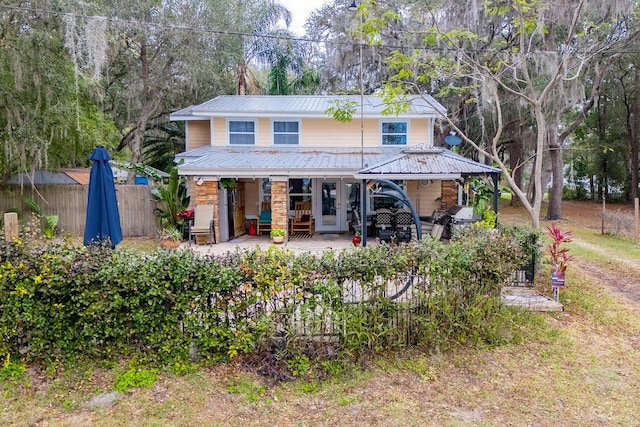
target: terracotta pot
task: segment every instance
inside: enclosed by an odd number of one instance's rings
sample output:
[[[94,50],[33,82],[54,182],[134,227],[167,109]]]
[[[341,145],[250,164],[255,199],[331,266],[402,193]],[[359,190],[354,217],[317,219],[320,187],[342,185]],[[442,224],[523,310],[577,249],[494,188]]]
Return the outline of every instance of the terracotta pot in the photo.
[[[174,240],[164,239],[159,242],[160,247],[165,248],[169,248],[174,249],[179,247],[181,243],[179,240]]]
[[[280,244],[284,242],[284,236],[272,236],[271,238],[273,243],[278,244]]]

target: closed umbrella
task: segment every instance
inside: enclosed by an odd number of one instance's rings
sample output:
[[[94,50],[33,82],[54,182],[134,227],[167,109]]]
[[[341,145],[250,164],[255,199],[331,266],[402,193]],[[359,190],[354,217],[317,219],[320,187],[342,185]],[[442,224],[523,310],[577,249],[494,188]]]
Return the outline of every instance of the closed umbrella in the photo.
[[[84,241],[84,245],[103,243],[109,241],[114,248],[122,239],[122,234],[118,207],[112,169],[109,164],[110,157],[105,147],[99,146],[94,149],[89,157],[93,162],[90,174]]]

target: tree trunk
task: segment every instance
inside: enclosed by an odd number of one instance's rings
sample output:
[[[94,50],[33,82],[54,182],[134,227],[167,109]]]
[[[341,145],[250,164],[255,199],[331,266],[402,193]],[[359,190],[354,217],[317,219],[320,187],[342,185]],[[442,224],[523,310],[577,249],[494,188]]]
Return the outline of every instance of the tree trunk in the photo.
[[[639,163],[640,128],[640,100],[637,96],[633,99],[632,110],[633,112],[632,117],[631,132],[630,136],[631,152],[631,193],[630,193],[632,202],[638,195],[638,185]],[[640,69],[635,68],[634,83],[634,91],[638,94],[640,91]]]
[[[247,82],[246,83],[247,67],[246,61],[242,60],[238,63],[237,70],[237,82],[236,95],[245,95]]]
[[[510,143],[508,148],[509,156],[509,164],[510,168],[513,172],[512,175],[514,181],[519,188],[522,188],[523,180],[523,145],[521,127],[518,124],[518,129],[514,129],[511,133],[514,138],[511,144]],[[516,197],[512,197],[510,202],[511,206],[520,206],[520,201]]]
[[[557,127],[556,123],[551,123],[548,127],[547,136],[552,174],[552,184],[549,196],[549,202],[547,214],[545,219],[550,220],[558,220],[562,219],[561,203],[562,201],[562,193],[564,177],[562,153],[562,149],[561,145],[558,141],[556,131]]]

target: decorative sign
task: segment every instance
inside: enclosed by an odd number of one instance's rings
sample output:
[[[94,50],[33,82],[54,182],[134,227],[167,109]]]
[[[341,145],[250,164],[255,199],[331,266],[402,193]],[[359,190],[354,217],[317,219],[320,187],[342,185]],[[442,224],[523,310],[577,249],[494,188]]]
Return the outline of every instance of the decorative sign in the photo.
[[[445,137],[444,140],[448,145],[452,146],[456,146],[460,144],[462,139],[454,135],[449,135]]]
[[[564,288],[565,286],[565,272],[552,271],[551,282],[552,288]]]

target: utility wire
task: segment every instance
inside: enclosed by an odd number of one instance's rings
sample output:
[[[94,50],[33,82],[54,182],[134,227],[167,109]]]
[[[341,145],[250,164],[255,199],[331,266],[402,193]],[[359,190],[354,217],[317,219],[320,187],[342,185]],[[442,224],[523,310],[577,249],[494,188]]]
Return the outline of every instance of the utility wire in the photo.
[[[303,43],[324,44],[358,47],[361,44],[357,42],[347,42],[335,40],[323,40],[305,37],[297,37],[289,35],[250,33],[240,31],[199,28],[188,26],[163,24],[133,20],[122,19],[115,17],[112,18],[100,15],[89,15],[77,13],[24,7],[0,5],[0,9],[15,11],[45,14],[57,16],[72,17],[78,19],[101,19],[115,23],[123,23],[135,25],[144,25],[157,28],[197,33],[236,36],[291,41]],[[472,53],[495,53],[500,51],[493,49],[456,49],[447,47],[419,46],[383,44],[381,46],[392,49],[405,50],[413,50],[430,51],[442,53],[453,53],[461,51]],[[537,51],[533,52],[527,52],[527,55],[537,54],[540,55],[557,55],[562,54],[558,51]],[[622,53],[631,54],[640,53],[640,50],[615,50],[610,53]],[[594,53],[592,52],[583,52],[575,51],[576,54],[583,53]]]

